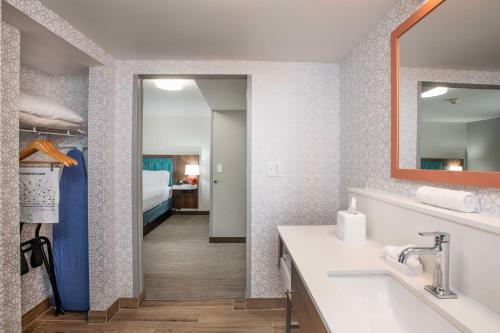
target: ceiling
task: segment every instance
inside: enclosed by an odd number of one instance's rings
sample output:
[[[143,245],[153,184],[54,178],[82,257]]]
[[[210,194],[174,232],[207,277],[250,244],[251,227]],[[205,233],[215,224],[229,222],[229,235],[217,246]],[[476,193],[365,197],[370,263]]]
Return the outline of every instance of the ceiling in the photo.
[[[143,59],[156,60],[160,59],[247,60],[338,62],[369,33],[398,1],[394,0],[256,0],[248,1],[234,0],[81,0],[40,0],[44,4],[94,41],[117,59]]]
[[[232,110],[237,111],[246,109],[246,78],[221,77],[208,78],[184,79],[184,88],[180,91],[168,91],[157,88],[153,79],[146,79],[143,81],[144,93],[143,101],[144,99],[143,111],[145,116],[211,116],[211,110]]]
[[[205,116],[209,117],[211,113],[210,107],[205,100],[195,80],[189,79],[184,80],[184,88],[180,91],[167,91],[157,88],[154,83],[154,79],[148,79],[143,81],[143,87],[144,91],[143,100],[143,110],[144,116]]]
[[[457,122],[464,123],[477,121],[500,117],[500,90],[488,89],[449,88],[447,93],[440,96],[420,99],[422,114],[422,120],[432,122]],[[451,103],[446,99],[457,98],[459,99],[455,105]]]
[[[400,38],[400,60],[402,66],[453,69],[484,70],[491,70],[500,71],[500,0],[448,0],[413,27]]]
[[[21,33],[21,63],[35,69],[51,74],[64,74],[87,73],[90,66],[100,65],[100,63],[62,39],[47,29],[13,7],[4,1],[2,4],[2,19],[10,23],[20,29]]]

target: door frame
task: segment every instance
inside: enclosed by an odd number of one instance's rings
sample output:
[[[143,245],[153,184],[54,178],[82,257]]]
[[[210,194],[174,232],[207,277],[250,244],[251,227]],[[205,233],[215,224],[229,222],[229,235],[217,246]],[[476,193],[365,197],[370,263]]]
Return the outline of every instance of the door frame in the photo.
[[[251,173],[251,148],[252,128],[251,123],[252,115],[251,105],[252,88],[252,76],[248,74],[135,74],[133,77],[133,99],[132,122],[132,168],[131,172],[132,176],[132,223],[133,295],[140,303],[144,297],[144,276],[142,258],[143,235],[142,194],[142,180],[141,171],[143,127],[143,80],[148,79],[174,78],[183,79],[210,79],[245,78],[247,83],[246,96],[246,153],[247,157],[246,162],[246,276],[246,297],[251,296]],[[212,183],[210,183],[210,192],[212,189]]]

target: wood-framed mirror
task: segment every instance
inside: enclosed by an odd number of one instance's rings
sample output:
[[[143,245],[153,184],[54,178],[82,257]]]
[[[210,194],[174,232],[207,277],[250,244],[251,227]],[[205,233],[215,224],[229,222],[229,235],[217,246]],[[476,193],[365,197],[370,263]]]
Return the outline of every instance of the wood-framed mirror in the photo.
[[[391,176],[397,178],[447,184],[470,185],[489,187],[500,187],[500,0],[427,0],[419,9],[391,33]]]

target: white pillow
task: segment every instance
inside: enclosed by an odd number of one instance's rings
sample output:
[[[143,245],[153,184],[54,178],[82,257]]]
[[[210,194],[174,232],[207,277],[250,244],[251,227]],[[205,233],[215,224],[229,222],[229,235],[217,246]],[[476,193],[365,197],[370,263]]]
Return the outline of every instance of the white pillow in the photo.
[[[39,117],[25,112],[20,112],[19,117],[19,125],[26,127],[33,127],[33,126],[37,127],[50,129],[69,130],[74,130],[80,128],[81,124],[68,122],[66,121]]]
[[[21,91],[20,94],[20,111],[22,111],[38,117],[65,121],[73,123],[82,124],[84,123],[84,119],[76,113],[63,105],[45,97],[37,96]]]
[[[142,176],[143,187],[147,187],[162,186],[167,187],[169,184],[170,176],[170,172],[165,170],[151,171],[153,170],[143,170],[142,172],[143,178]]]

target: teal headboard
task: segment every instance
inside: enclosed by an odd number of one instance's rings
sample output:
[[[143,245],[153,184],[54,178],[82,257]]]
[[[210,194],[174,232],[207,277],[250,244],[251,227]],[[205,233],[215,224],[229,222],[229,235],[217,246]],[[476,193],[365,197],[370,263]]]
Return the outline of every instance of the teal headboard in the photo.
[[[155,171],[162,170],[166,170],[170,172],[169,186],[172,186],[173,180],[173,158],[159,155],[158,156],[150,155],[144,155],[143,158],[142,170],[150,170]]]

